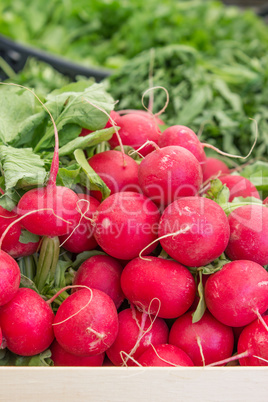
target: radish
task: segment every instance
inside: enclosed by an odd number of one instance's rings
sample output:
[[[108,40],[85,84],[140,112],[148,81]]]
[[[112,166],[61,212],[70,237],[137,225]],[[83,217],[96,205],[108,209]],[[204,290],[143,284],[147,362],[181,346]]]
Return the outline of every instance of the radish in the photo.
[[[81,215],[77,215],[77,221],[73,223],[69,233],[60,237],[60,242],[65,249],[73,253],[79,253],[93,249],[98,245],[93,235],[93,226],[91,222],[94,213],[97,209],[100,204],[100,202],[93,197],[87,194],[77,194],[79,200],[77,204],[77,208],[81,211]]]
[[[137,360],[138,364],[142,366],[173,367],[182,366],[187,366],[189,367],[194,365],[190,357],[181,349],[173,345],[167,344],[163,344],[153,347],[149,347]]]
[[[117,366],[124,365],[124,361],[129,367],[135,365],[132,359],[136,360],[151,344],[156,345],[166,343],[168,338],[168,327],[164,320],[156,317],[150,316],[145,313],[141,313],[133,307],[121,311],[118,315],[119,323],[119,327],[118,334],[115,341],[112,345],[106,352],[106,354],[112,363]]]
[[[168,146],[157,150],[156,150],[145,157],[140,164],[138,173],[139,183],[144,194],[158,204],[165,206],[177,199],[177,198],[185,196],[193,196],[197,194],[202,183],[202,171],[199,163],[195,156],[187,149],[179,146]]]
[[[215,202],[207,198],[195,197],[185,197],[175,201],[165,209],[159,223],[159,234],[160,242],[164,250],[173,258],[181,264],[192,267],[199,267],[208,264],[220,256],[224,251],[228,243],[230,230],[228,220],[222,208]]]
[[[69,353],[79,356],[91,356],[105,352],[111,346],[115,339],[118,331],[118,315],[114,303],[110,297],[100,290],[87,288],[79,290],[68,297],[60,306],[56,314],[53,326],[56,339],[61,346]]]
[[[21,275],[19,266],[15,260],[8,254],[2,250],[0,250],[0,306],[2,306],[9,302],[13,298],[17,292],[19,288]]]
[[[218,177],[223,176],[230,173],[230,169],[228,167],[222,160],[215,158],[211,157],[207,157],[204,164],[202,165],[203,167],[203,182],[205,182],[214,177]]]
[[[73,355],[64,350],[56,340],[55,339],[50,348],[52,354],[51,358],[54,362],[54,366],[84,366],[93,367],[102,366],[104,359],[105,353],[101,353],[97,355],[86,357],[82,357]]]
[[[268,197],[263,200],[263,204],[268,205]]]
[[[123,145],[127,145],[132,147],[137,150],[148,141],[152,141],[157,144],[159,140],[160,134],[160,130],[157,124],[154,119],[150,119],[146,116],[141,115],[136,113],[130,113],[120,117],[119,121],[117,122],[120,127],[119,133],[122,141]],[[144,156],[153,151],[154,147],[151,145],[145,145],[139,152]],[[112,149],[116,147],[120,144],[117,137],[115,133],[109,141]]]
[[[162,148],[168,146],[172,146],[176,145],[188,149],[196,158],[199,162],[203,171],[206,161],[206,156],[203,147],[196,134],[189,128],[185,126],[178,125],[174,125],[164,130],[160,136],[158,147]]]
[[[216,319],[207,311],[206,311],[200,320],[194,324],[192,321],[192,312],[189,312],[178,318],[174,323],[171,328],[169,336],[169,343],[176,346],[186,352],[196,366],[203,366],[229,357],[232,355],[234,346],[234,337],[232,328],[221,323]]]
[[[128,263],[124,269],[121,278],[121,283],[122,289],[127,299],[139,308],[148,313],[155,314],[159,317],[164,318],[175,318],[185,313],[194,301],[196,288],[194,278],[187,268],[174,261],[151,256],[145,260],[137,258]]]
[[[228,187],[230,191],[230,195],[229,199],[230,203],[235,197],[244,197],[242,198],[250,197],[254,197],[260,199],[260,196],[257,190],[253,184],[247,179],[241,176],[235,175],[226,175],[219,177],[220,181]]]
[[[54,315],[50,306],[44,301],[40,295],[33,290],[28,288],[20,288],[9,302],[0,308],[0,325],[6,340],[7,348],[13,353],[24,356],[30,356],[38,354],[42,352],[48,348],[52,342],[54,338],[52,323],[53,323]]]
[[[150,111],[135,109],[122,109],[124,110],[119,110],[116,115],[123,116],[121,115],[132,114],[130,115],[135,114],[140,115],[144,117],[152,120],[156,122],[158,126],[159,125],[165,125],[164,121],[158,116],[165,110],[160,111],[160,113],[154,114]],[[119,124],[118,124],[119,126],[121,125]]]
[[[0,351],[2,348],[3,339],[1,327],[0,328]]]
[[[73,286],[79,285],[83,285],[92,288],[98,289],[109,295],[114,302],[117,310],[122,303],[124,299],[124,295],[122,291],[120,283],[120,279],[123,268],[118,261],[111,257],[106,255],[96,255],[91,257],[82,263],[75,275],[73,282]],[[73,291],[80,291],[79,287],[73,289]]]
[[[14,258],[17,258],[26,256],[31,255],[36,252],[39,245],[39,240],[35,241],[37,242],[22,243],[19,241],[22,231],[22,226],[20,222],[18,222],[11,226],[9,230],[6,234],[3,240],[2,245],[2,250],[6,252]],[[6,210],[0,206],[0,237],[4,232],[8,226],[18,218],[18,216],[15,210],[10,212],[11,211]]]
[[[123,156],[121,152],[114,150],[107,151],[96,154],[88,160],[89,164],[93,169],[101,178],[111,191],[110,195],[121,191],[134,191],[139,192],[138,173],[138,165],[136,161],[127,155]],[[94,191],[94,195],[96,198],[101,200],[102,197],[101,192]]]
[[[25,228],[32,233],[42,236],[51,236],[49,237],[59,236],[67,234],[72,223],[76,221],[79,215],[79,213],[76,208],[78,200],[78,197],[74,191],[66,187],[60,186],[56,186],[56,181],[59,165],[59,142],[57,129],[53,117],[49,111],[38,98],[37,98],[49,114],[54,127],[55,137],[55,148],[50,170],[50,174],[48,183],[46,187],[31,189],[22,196],[17,206],[17,211],[19,215],[24,217],[22,223]]]
[[[239,355],[244,352],[248,351],[248,356],[240,358],[239,362],[241,366],[268,366],[268,330],[258,318],[250,324],[244,328],[240,335],[238,342],[237,350]],[[268,316],[263,316],[264,323],[268,326]]]
[[[260,265],[252,261],[242,260],[238,260],[225,264],[221,270],[210,276],[205,285],[205,299],[207,307],[214,317],[224,324],[233,327],[240,327],[248,324],[256,319],[256,314],[262,314],[268,309],[268,272]]]
[[[240,260],[244,259],[253,261],[261,265],[268,265],[268,208],[261,204],[259,205],[246,205],[238,207],[229,215],[230,237],[228,245],[225,252],[228,257],[232,260]]]
[[[99,246],[109,255],[116,258],[126,260],[130,260],[138,256],[140,252],[145,246],[154,241],[157,237],[158,223],[160,218],[160,214],[155,204],[148,198],[141,194],[133,192],[120,192],[110,196],[103,201],[98,208],[94,216],[94,222],[95,228],[94,235]],[[152,245],[147,250],[147,254],[154,250],[156,245]]]

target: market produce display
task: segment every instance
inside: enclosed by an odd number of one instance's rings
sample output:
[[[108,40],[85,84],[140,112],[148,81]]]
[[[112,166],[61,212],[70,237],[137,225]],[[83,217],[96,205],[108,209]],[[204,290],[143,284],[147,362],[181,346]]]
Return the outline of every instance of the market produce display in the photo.
[[[1,193],[0,200],[2,225],[0,231],[0,366],[35,366],[197,366],[224,365],[234,361],[241,365],[268,365],[268,213],[267,204],[268,182],[268,162],[249,159],[231,170],[222,161],[218,172],[206,170],[206,156],[197,159],[195,152],[205,146],[193,131],[177,122],[176,126],[163,129],[160,117],[144,111],[115,110],[115,101],[102,85],[82,79],[52,91],[40,100],[33,91],[21,86],[8,83],[0,85],[0,106],[1,114],[0,133]],[[142,122],[148,129],[148,139],[134,138]],[[125,117],[131,118],[131,128],[125,124]],[[156,133],[154,139],[149,138],[152,131]]]

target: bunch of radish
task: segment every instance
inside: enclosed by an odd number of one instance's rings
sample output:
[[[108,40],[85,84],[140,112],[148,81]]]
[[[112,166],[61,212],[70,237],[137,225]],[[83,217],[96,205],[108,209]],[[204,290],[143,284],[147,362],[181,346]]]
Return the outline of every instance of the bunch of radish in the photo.
[[[265,268],[268,264],[268,203],[249,180],[231,172],[228,166],[220,160],[206,157],[204,145],[190,128],[178,125],[161,130],[163,122],[149,112],[133,111],[112,112],[106,127],[116,124],[118,130],[109,141],[109,149],[95,154],[88,159],[89,165],[110,190],[110,195],[104,199],[100,191],[85,192],[56,185],[59,162],[57,129],[55,125],[55,149],[47,186],[27,190],[12,213],[1,208],[0,295],[0,347],[20,356],[34,356],[50,349],[53,365],[80,366],[195,366],[222,365],[235,360],[241,365],[268,365],[268,273]],[[85,259],[75,271],[71,285],[56,290],[50,298],[44,297],[42,290],[48,278],[43,278],[52,240],[55,248],[75,259],[77,254],[92,251],[91,257]],[[19,258],[34,255],[39,257],[40,270],[36,276],[36,290],[23,286]],[[37,236],[35,243],[19,244],[19,232],[24,229]],[[228,198],[221,204],[214,191],[216,185]],[[133,151],[128,154],[116,147],[123,145]],[[50,260],[52,268],[58,263],[54,253]]]

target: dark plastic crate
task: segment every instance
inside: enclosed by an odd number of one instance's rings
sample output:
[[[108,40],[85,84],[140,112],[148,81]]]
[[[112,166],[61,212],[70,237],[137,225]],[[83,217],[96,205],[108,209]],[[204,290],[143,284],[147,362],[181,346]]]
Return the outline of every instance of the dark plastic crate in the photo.
[[[74,80],[79,75],[87,77],[93,77],[97,83],[112,74],[109,70],[100,69],[87,67],[70,61],[60,57],[52,55],[44,51],[28,46],[22,45],[0,34],[0,55],[5,61],[16,73],[22,70],[28,58],[29,57],[33,57],[50,65],[58,71]],[[2,80],[8,78],[4,72],[0,69],[0,77]]]

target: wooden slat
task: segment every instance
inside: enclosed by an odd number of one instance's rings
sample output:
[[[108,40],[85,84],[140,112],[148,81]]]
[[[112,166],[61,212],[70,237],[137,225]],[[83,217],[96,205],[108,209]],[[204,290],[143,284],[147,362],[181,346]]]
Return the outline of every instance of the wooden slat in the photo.
[[[198,368],[132,368],[109,367],[85,368],[50,367],[46,368],[35,367],[31,368],[13,367],[1,367],[0,372],[0,402],[18,401],[37,402],[45,401],[54,402],[69,401],[76,402],[83,401],[106,402],[132,402],[193,401],[226,401],[230,402],[237,401],[249,401],[268,402],[268,368],[240,367]]]

